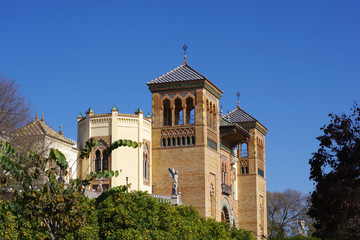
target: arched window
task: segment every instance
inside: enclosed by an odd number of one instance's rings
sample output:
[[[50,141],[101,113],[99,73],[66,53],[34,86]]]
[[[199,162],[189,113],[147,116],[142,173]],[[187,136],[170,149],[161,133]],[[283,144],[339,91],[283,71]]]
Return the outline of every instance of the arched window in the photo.
[[[215,129],[216,129],[217,125],[216,127],[216,120],[215,122],[216,116],[216,109],[215,104],[213,104],[212,113],[212,128]]]
[[[101,155],[100,150],[97,150],[95,153],[95,172],[101,171]]]
[[[222,183],[225,184],[226,184],[227,180],[226,182],[227,174],[226,163],[223,163],[222,166]]]
[[[175,101],[175,125],[183,125],[183,114],[182,103],[181,99],[177,98]]]
[[[143,177],[145,181],[147,181],[149,176],[149,152],[148,145],[146,144],[144,144],[143,161]]]
[[[172,115],[170,105],[170,101],[167,99],[166,98],[163,102],[163,116],[164,126],[171,126],[172,122]]]
[[[195,117],[194,102],[192,98],[190,97],[189,96],[186,100],[186,124],[195,124]]]
[[[241,157],[248,157],[248,148],[247,143],[242,143],[241,146]]]
[[[102,171],[109,170],[109,161],[108,157],[107,152],[105,149],[103,152],[102,170]]]

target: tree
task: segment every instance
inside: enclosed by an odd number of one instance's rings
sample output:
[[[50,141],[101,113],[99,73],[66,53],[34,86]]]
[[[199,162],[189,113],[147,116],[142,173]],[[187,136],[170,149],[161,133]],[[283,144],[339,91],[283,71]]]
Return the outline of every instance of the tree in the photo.
[[[311,220],[306,216],[307,208],[307,196],[298,191],[292,189],[288,189],[281,193],[279,192],[267,192],[267,202],[268,224],[268,239],[277,239],[282,238],[286,236],[294,236],[298,234],[300,230],[298,223],[299,220],[305,220],[307,226]]]
[[[9,141],[13,133],[18,129],[28,123],[30,118],[30,105],[22,95],[19,89],[19,85],[14,80],[10,80],[6,77],[0,74],[0,140],[4,140]]]
[[[86,225],[88,216],[91,215],[88,208],[83,206],[87,203],[87,198],[84,193],[85,186],[89,185],[95,178],[111,177],[119,175],[119,171],[106,171],[92,172],[84,179],[76,179],[67,184],[63,179],[67,173],[68,163],[65,157],[59,150],[51,149],[48,157],[30,151],[24,156],[20,155],[11,145],[3,141],[0,150],[0,167],[4,175],[10,175],[20,183],[22,190],[14,190],[15,199],[14,204],[15,212],[21,213],[21,218],[24,218],[31,222],[37,222],[42,230],[47,232],[52,240],[64,238],[69,239],[68,235],[75,232]],[[114,142],[107,148],[108,154],[119,147],[126,146],[135,148],[139,146],[139,143],[128,140],[119,140]],[[85,148],[80,155],[81,158],[88,158],[91,152],[93,147],[97,145],[97,140],[91,139],[85,143]],[[34,162],[33,169],[27,169],[22,166],[28,162]],[[36,182],[43,173],[45,173],[45,177],[40,185]]]
[[[100,239],[164,239],[168,240],[187,239],[229,239],[254,240],[255,236],[249,231],[233,228],[227,223],[217,222],[211,218],[207,219],[201,217],[200,213],[193,207],[181,206],[172,206],[168,203],[160,203],[154,198],[147,193],[139,191],[133,191],[128,194],[126,186],[122,186],[109,189],[103,192],[96,200],[96,208],[98,211],[99,233]]]
[[[323,135],[317,138],[320,142],[318,151],[314,153],[312,157],[309,161],[310,167],[310,178],[316,186],[310,197],[310,204],[309,215],[315,219],[316,236],[329,239],[360,239],[360,108],[356,102],[351,109],[352,113],[339,115],[333,114],[329,114],[330,118],[330,123],[326,126],[322,127]]]

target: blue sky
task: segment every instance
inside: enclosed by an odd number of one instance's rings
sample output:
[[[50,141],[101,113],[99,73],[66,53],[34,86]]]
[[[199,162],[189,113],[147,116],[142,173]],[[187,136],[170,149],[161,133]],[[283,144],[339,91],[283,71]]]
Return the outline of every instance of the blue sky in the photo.
[[[146,83],[180,65],[183,60],[183,43],[188,45],[188,63],[224,91],[221,101],[225,113],[234,109],[237,103],[236,92],[241,92],[240,104],[243,109],[263,123],[269,130],[266,140],[267,188],[271,191],[280,191],[291,188],[307,193],[314,188],[308,179],[309,173],[308,159],[318,146],[315,138],[321,134],[320,127],[329,122],[327,115],[331,112],[339,113],[348,112],[354,101],[360,102],[360,1],[288,1],[79,1],[40,1],[0,1],[0,73],[21,83],[21,90],[31,103],[33,112],[45,112],[45,122],[56,130],[61,122],[66,136],[73,139],[77,138],[76,116],[91,106],[96,113],[108,113],[114,104],[124,113],[132,113],[140,106],[146,113],[151,111],[151,96]]]

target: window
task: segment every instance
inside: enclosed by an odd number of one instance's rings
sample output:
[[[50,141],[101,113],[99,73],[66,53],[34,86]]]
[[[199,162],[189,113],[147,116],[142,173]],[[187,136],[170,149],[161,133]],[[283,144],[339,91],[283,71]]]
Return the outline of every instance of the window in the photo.
[[[240,174],[244,175],[249,174],[249,167],[248,160],[241,160],[240,163]]]
[[[167,99],[166,98],[163,102],[163,116],[164,126],[171,126],[172,124],[172,115],[170,105],[170,101]]]
[[[109,162],[106,150],[104,150],[103,153],[102,165],[102,169],[103,171],[108,170],[109,170]]]
[[[95,154],[95,172],[101,171],[101,155],[100,150],[97,150]]]
[[[248,157],[248,148],[247,143],[242,143],[241,146],[241,157]]]
[[[102,156],[100,150],[96,150],[95,155],[95,172],[109,170],[109,159],[106,150],[103,150]]]
[[[183,125],[183,114],[182,103],[181,99],[177,98],[175,101],[175,125]]]
[[[223,163],[222,166],[222,184],[226,184],[227,182],[227,178],[226,180],[227,176],[227,172],[226,163]]]
[[[249,173],[249,171],[248,167],[241,167],[240,170],[240,174],[244,174],[242,175],[247,174]]]
[[[144,144],[143,159],[143,175],[144,181],[148,181],[149,175],[149,149],[147,144]]]
[[[207,142],[208,146],[216,151],[217,151],[217,143],[209,139],[207,139]]]
[[[258,169],[258,175],[259,175],[263,177],[264,177],[264,171],[259,168]]]
[[[189,96],[186,100],[186,124],[195,124],[195,116],[194,111],[195,113],[194,106],[194,102],[192,98],[190,97]]]

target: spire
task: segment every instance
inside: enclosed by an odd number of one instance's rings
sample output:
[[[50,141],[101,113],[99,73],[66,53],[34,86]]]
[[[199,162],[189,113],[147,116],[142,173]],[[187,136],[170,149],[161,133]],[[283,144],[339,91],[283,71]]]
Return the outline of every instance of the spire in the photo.
[[[86,114],[93,113],[94,113],[94,112],[90,106],[89,108],[86,112]]]
[[[113,109],[112,107],[111,111],[118,111],[118,109],[114,103]]]
[[[42,116],[41,121],[44,122],[44,113],[42,113]]]
[[[223,112],[222,108],[223,106],[221,104],[220,109],[220,116],[222,117],[223,116]]]
[[[38,113],[37,111],[36,114],[35,120],[38,121],[39,120]]]
[[[139,114],[139,113],[143,114],[143,112],[140,107],[135,111],[135,114]]]
[[[187,64],[186,58],[186,54],[187,46],[186,44],[183,45],[184,55],[184,60],[183,64]]]
[[[240,92],[236,92],[238,93],[236,95],[238,99],[238,103],[237,108],[241,109],[240,108],[239,98],[240,96]]]

